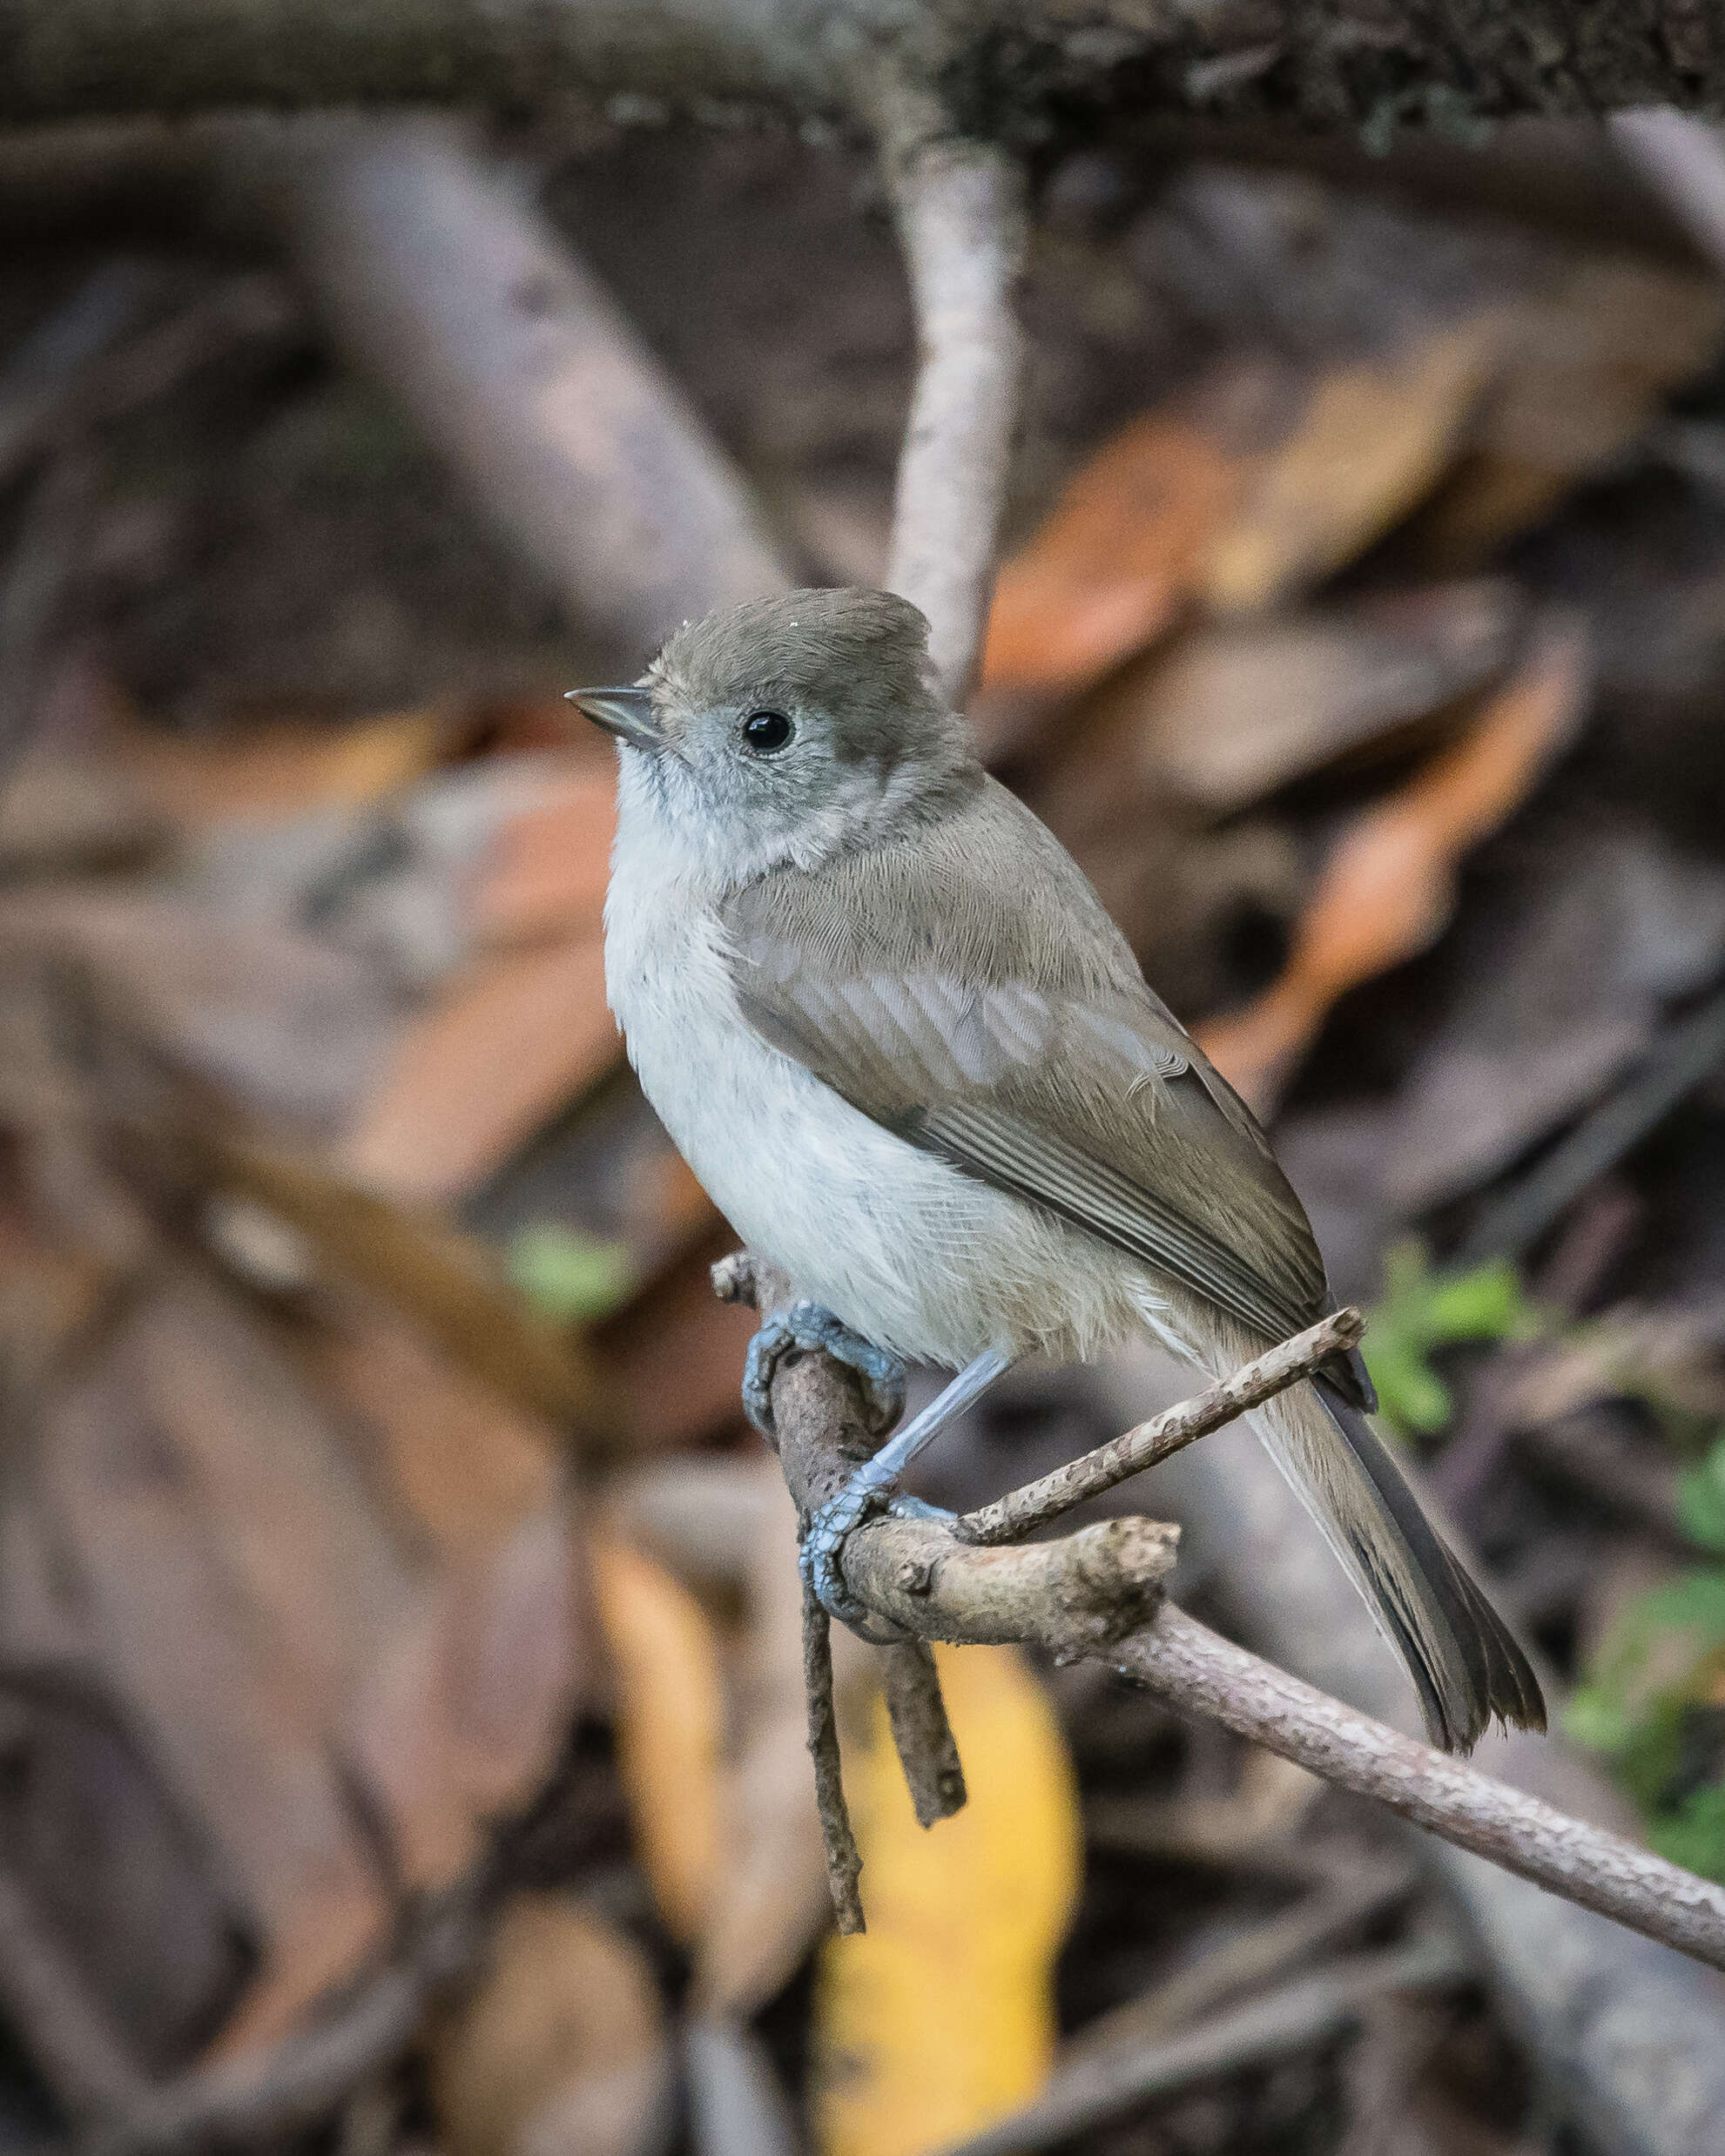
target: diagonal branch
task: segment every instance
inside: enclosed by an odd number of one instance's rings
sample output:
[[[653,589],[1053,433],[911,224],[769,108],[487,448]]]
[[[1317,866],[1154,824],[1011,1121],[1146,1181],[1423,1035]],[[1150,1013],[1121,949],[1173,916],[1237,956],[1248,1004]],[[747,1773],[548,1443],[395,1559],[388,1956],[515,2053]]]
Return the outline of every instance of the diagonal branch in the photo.
[[[958,1519],[953,1530],[963,1540],[978,1545],[1015,1541],[1078,1506],[1148,1469],[1311,1375],[1333,1355],[1355,1344],[1365,1329],[1359,1311],[1348,1307],[1239,1369],[1197,1397],[1176,1405],[1081,1458]]]
[[[1173,1560],[1178,1530],[1142,1519],[1115,1519],[1057,1540],[1006,1547],[965,1543],[941,1519],[887,1517],[858,1528],[844,1547],[844,1576],[851,1593],[875,1616],[913,1637],[966,1642],[1021,1641],[1064,1659],[1098,1658],[1183,1712],[1216,1718],[1235,1732],[1339,1785],[1377,1799],[1406,1819],[1560,1896],[1710,1964],[1725,1969],[1725,1889],[1687,1872],[1621,1836],[1588,1824],[1382,1724],[1237,1647],[1162,1600],[1162,1582]],[[842,1479],[864,1418],[854,1375],[822,1353],[780,1368],[772,1393],[780,1464],[800,1508]]]

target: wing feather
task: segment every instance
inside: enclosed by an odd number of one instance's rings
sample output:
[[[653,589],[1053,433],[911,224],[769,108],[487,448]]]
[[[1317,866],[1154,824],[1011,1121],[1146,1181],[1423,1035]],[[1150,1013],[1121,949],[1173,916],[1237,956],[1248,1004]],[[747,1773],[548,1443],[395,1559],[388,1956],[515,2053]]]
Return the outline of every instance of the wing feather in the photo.
[[[1038,822],[990,782],[979,794],[968,832],[935,825],[876,855],[812,872],[781,871],[737,893],[725,909],[734,981],[742,1010],[764,1037],[883,1127],[1183,1283],[1270,1340],[1303,1330],[1328,1307],[1323,1266],[1304,1212],[1249,1112],[1153,994],[1080,872]]]

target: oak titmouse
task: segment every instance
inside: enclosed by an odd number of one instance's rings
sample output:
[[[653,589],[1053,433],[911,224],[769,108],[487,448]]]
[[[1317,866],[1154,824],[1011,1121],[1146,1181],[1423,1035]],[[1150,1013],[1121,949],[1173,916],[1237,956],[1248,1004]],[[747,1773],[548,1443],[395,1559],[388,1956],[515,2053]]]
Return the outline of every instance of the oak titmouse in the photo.
[[[844,1532],[881,1497],[905,1457],[961,1401],[1025,1353],[1083,1358],[1139,1325],[1214,1376],[1311,1324],[1333,1305],[1310,1223],[1254,1117],[1152,991],[1078,866],[1041,822],[980,767],[964,724],[933,685],[922,615],[891,594],[846,589],[800,592],[743,605],[679,629],[636,687],[576,692],[575,701],[619,741],[618,825],[605,914],[607,992],[644,1091],[697,1175],[738,1232],[862,1344],[960,1371],[953,1387],[810,1532],[815,1580],[846,1616],[837,1558]],[[1492,1716],[1541,1727],[1540,1687],[1513,1639],[1430,1524],[1369,1423],[1370,1383],[1356,1355],[1271,1400],[1249,1418],[1316,1518],[1411,1673],[1434,1742],[1465,1749]]]

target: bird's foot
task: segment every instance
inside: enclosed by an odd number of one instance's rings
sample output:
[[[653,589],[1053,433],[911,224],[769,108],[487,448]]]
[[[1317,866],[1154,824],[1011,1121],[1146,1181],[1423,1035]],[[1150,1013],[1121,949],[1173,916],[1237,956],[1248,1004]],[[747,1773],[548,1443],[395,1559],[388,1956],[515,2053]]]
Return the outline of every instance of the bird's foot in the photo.
[[[805,1584],[825,1609],[869,1643],[886,1646],[903,1636],[897,1628],[878,1630],[876,1616],[851,1593],[842,1571],[843,1549],[850,1535],[870,1519],[882,1514],[951,1522],[953,1513],[898,1490],[898,1473],[871,1460],[859,1468],[839,1493],[813,1514],[799,1546],[799,1568]]]
[[[751,1422],[771,1443],[774,1438],[771,1391],[779,1364],[790,1355],[824,1351],[858,1372],[863,1383],[866,1422],[872,1436],[882,1436],[898,1422],[904,1405],[906,1372],[903,1362],[846,1326],[829,1310],[811,1300],[799,1300],[766,1317],[749,1345],[742,1387],[743,1405]]]

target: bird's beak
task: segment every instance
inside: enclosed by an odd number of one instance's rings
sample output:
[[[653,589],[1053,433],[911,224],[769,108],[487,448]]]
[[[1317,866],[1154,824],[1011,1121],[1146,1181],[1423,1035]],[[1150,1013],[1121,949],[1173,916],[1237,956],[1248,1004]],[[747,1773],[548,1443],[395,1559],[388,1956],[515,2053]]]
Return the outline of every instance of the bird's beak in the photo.
[[[656,749],[664,746],[664,738],[653,720],[650,691],[640,686],[617,686],[570,691],[565,695],[590,720],[623,741],[643,748]]]

